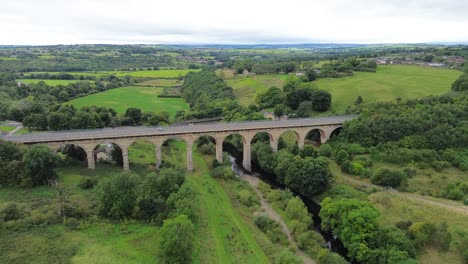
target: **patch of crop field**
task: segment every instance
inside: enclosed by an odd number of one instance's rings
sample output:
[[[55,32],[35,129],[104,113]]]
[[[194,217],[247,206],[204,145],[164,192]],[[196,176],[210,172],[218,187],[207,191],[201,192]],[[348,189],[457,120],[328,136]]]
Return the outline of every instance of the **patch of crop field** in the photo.
[[[48,85],[54,86],[59,85],[67,85],[71,83],[75,83],[81,81],[79,80],[65,80],[39,79],[18,79],[17,81],[28,84],[34,83],[38,83],[42,81],[46,83]]]
[[[149,80],[141,82],[134,84],[137,86],[143,86],[162,87],[173,87],[177,85],[181,85],[181,82],[175,79],[152,79],[154,80]]]
[[[275,86],[281,88],[283,84],[289,75],[285,74],[278,74],[274,75],[262,75],[244,76],[240,76],[230,79],[226,80],[226,83],[234,89],[234,92],[242,105],[248,105],[254,103],[257,95],[266,91],[269,87]]]
[[[231,79],[235,77],[234,70],[232,69],[218,69],[215,71],[218,76],[223,79],[228,80],[226,79]]]
[[[0,126],[0,131],[3,132],[8,132],[13,130],[14,129],[16,128],[13,126]]]
[[[455,70],[416,66],[398,65],[378,65],[376,73],[360,72],[354,72],[354,76],[339,78],[329,78],[323,79],[319,78],[315,83],[319,88],[327,91],[332,94],[332,110],[338,113],[344,112],[347,106],[353,105],[358,96],[362,96],[364,104],[379,101],[395,101],[396,98],[407,99],[419,98],[432,95],[438,95],[446,93],[450,91],[451,85],[462,73]]]
[[[181,98],[161,98],[157,97],[163,92],[162,88],[141,87],[129,86],[130,87],[125,87],[113,89],[98,93],[75,99],[68,102],[70,104],[78,108],[95,105],[103,107],[112,108],[119,113],[125,113],[126,109],[132,107],[140,108],[143,112],[148,111],[157,112],[166,111],[173,117],[178,110],[189,110],[188,104]]]

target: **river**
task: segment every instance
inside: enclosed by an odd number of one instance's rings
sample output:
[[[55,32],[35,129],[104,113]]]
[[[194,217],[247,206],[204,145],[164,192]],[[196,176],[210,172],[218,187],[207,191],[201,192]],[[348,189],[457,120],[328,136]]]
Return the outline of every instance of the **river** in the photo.
[[[319,216],[320,211],[321,207],[317,202],[298,195],[300,196],[307,208],[309,213],[313,214],[313,219],[314,227],[315,231],[321,234],[326,241],[326,245],[331,251],[336,253],[342,256],[349,261],[350,261],[347,255],[347,250],[339,239],[330,232],[324,231],[321,228],[321,220]],[[243,169],[242,162],[242,154],[233,146],[229,144],[225,144],[222,148],[230,154],[231,168],[235,174],[240,178],[244,173],[248,173],[255,177],[256,177],[267,183],[274,189],[285,189],[284,186],[279,185],[275,180],[274,175],[270,175],[261,170],[256,164],[252,163],[252,172],[248,172]]]

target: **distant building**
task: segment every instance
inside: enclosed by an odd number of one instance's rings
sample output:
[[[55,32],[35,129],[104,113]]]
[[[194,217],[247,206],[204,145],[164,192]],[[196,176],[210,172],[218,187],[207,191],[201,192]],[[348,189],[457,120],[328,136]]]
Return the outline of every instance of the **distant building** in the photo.
[[[305,75],[305,72],[299,71],[294,74],[298,77],[300,77]]]
[[[245,76],[251,75],[250,74],[250,72],[246,69],[244,69],[242,74]]]

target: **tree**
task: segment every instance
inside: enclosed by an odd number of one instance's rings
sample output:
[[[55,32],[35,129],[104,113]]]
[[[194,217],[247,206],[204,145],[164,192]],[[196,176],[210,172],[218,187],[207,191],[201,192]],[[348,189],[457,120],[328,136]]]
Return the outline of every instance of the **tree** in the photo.
[[[326,91],[321,90],[317,90],[312,92],[311,99],[314,112],[315,111],[322,112],[326,111],[330,108],[331,104],[332,97],[331,94]]]
[[[283,116],[286,112],[286,106],[282,104],[277,104],[276,106],[275,104],[274,110],[274,114],[278,117],[279,117]]]
[[[292,75],[288,77],[288,78],[283,85],[283,92],[286,94],[290,93],[298,89],[301,83],[300,79]]]
[[[44,114],[30,114],[23,119],[23,125],[29,128],[30,129],[47,130],[48,124],[47,116]]]
[[[279,104],[282,104],[284,100],[284,95],[281,89],[280,89],[276,87],[270,87],[266,92],[262,93],[257,96],[256,100],[258,104],[261,108],[267,108],[272,107]]]
[[[192,252],[194,247],[195,231],[193,224],[186,215],[180,215],[172,219],[165,220],[163,226],[160,231],[160,242],[159,246],[160,250],[160,257],[163,259],[164,263],[191,263]]]
[[[305,74],[307,78],[308,81],[313,81],[317,79],[317,74],[315,70],[316,69],[310,68],[306,70]]]
[[[355,103],[356,106],[361,105],[363,101],[363,100],[362,96],[359,95],[356,100]]]
[[[26,178],[33,186],[50,184],[54,180],[58,177],[56,174],[55,169],[58,163],[57,155],[46,146],[41,145],[37,145],[32,147],[25,153],[23,157],[23,161],[24,173]]]
[[[49,129],[54,130],[68,130],[72,128],[71,116],[66,113],[53,112],[49,114],[48,119],[48,125]]]
[[[122,219],[131,217],[137,202],[138,194],[138,177],[130,173],[121,173],[100,181],[98,185],[98,190],[97,194],[99,203],[99,211],[101,215],[114,219]]]
[[[137,108],[128,108],[124,116],[130,118],[133,122],[134,125],[140,125],[141,123],[142,112],[141,109]]]
[[[285,179],[287,172],[288,169],[294,158],[294,155],[290,153],[286,148],[275,153],[275,160],[277,160],[277,163],[274,169],[274,173],[276,177],[276,179],[279,183],[284,185],[285,183]]]
[[[275,255],[274,263],[277,264],[301,264],[302,262],[301,260],[296,257],[293,253],[286,249],[284,249]]]
[[[310,88],[299,88],[286,93],[285,102],[285,104],[291,108],[291,109],[296,110],[302,102],[309,101],[313,100],[312,99],[313,94],[314,90]]]
[[[383,168],[377,170],[374,174],[371,179],[372,183],[383,186],[396,188],[400,186],[402,182],[406,179],[406,175],[403,171],[397,170],[391,170]]]
[[[324,191],[330,187],[333,179],[329,170],[327,161],[325,158],[321,157],[315,159],[313,158],[307,157],[303,159],[299,157],[295,157],[293,161],[288,167],[285,179],[285,185],[292,190],[310,199],[314,196]]]
[[[342,149],[336,154],[335,159],[338,165],[342,165],[345,161],[349,161],[350,160],[350,156],[346,150]]]
[[[464,91],[468,90],[468,73],[466,73],[462,75],[452,84],[452,90],[457,91]],[[467,64],[468,66],[468,63]]]

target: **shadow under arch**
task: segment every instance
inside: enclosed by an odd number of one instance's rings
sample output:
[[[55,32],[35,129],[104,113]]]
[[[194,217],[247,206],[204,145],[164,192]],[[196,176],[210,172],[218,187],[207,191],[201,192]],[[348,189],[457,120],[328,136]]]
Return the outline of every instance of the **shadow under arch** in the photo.
[[[326,138],[326,134],[322,129],[318,128],[311,128],[305,135],[305,142],[304,140],[305,145],[311,145],[315,147],[319,147],[321,144],[323,138]]]
[[[52,149],[59,155],[63,155],[63,158],[67,163],[80,165],[81,166],[86,167],[88,166],[87,161],[87,156],[86,152],[84,148],[77,144],[65,144],[55,149]]]

